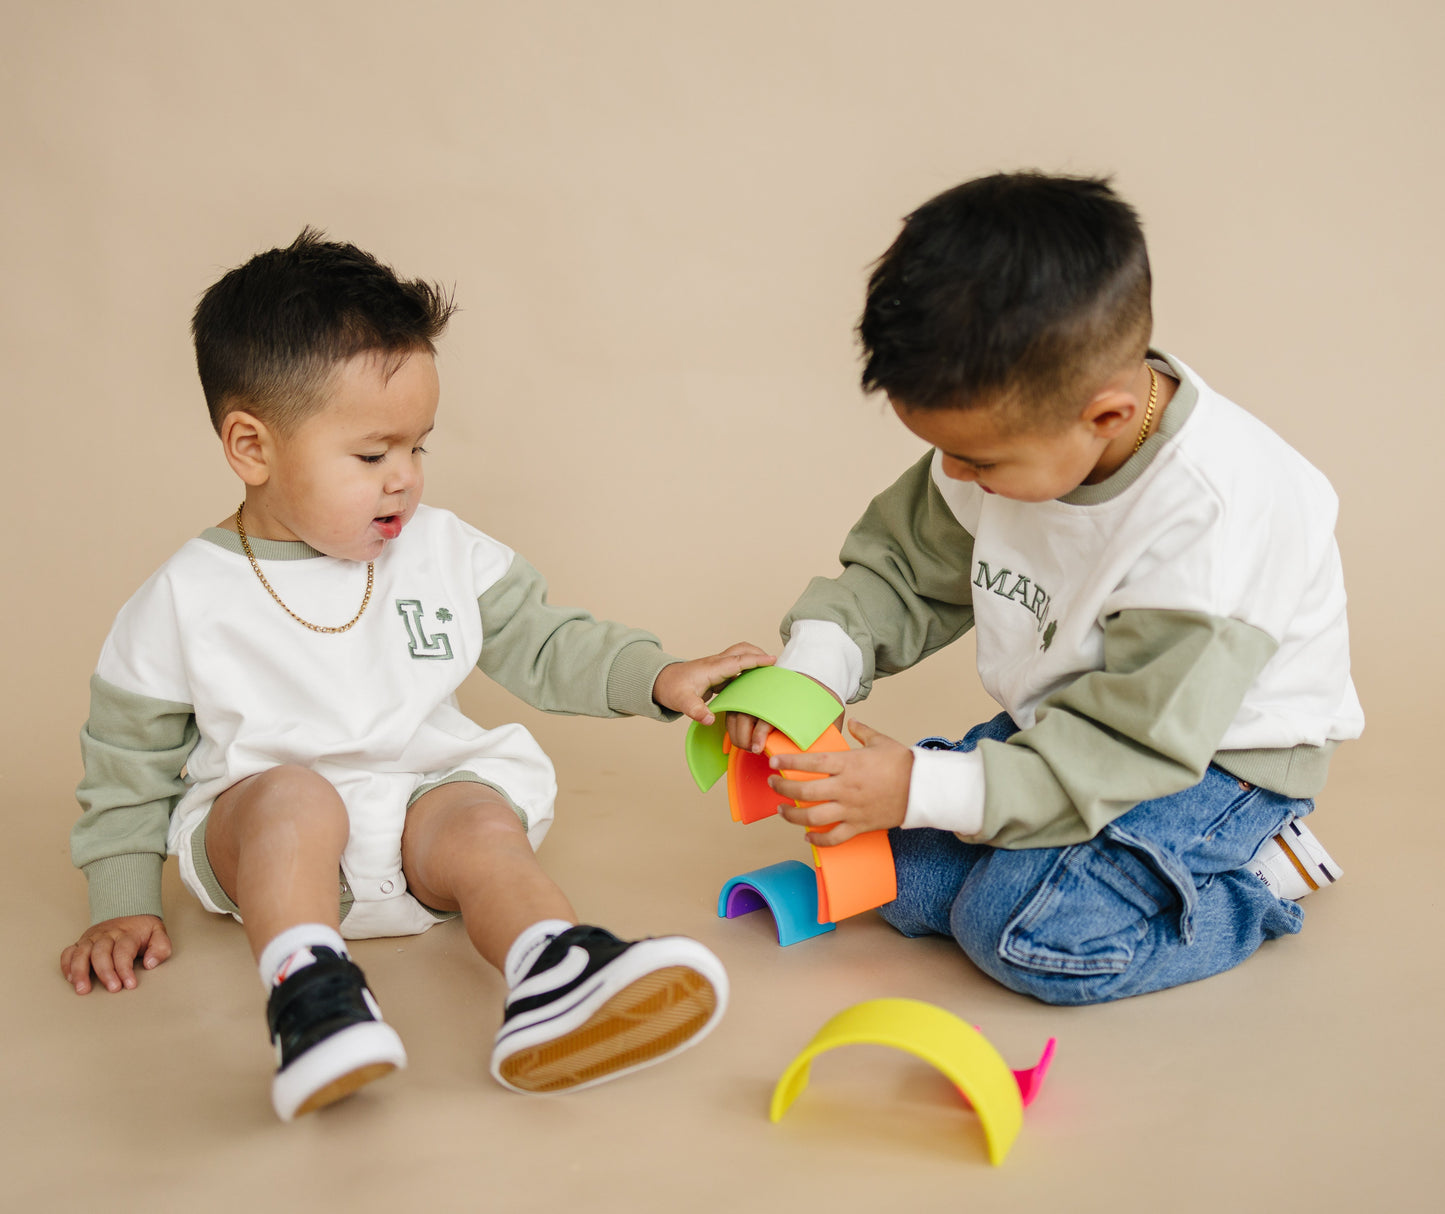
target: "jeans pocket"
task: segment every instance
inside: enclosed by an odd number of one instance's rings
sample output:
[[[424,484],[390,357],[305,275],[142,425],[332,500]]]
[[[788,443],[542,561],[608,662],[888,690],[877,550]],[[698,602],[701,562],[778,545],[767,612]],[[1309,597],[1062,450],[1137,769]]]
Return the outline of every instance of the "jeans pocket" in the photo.
[[[1181,904],[1182,894],[1177,881],[1165,877],[1156,857],[1101,835],[1088,843],[1064,848],[1047,876],[1007,926],[999,943],[999,957],[1014,966],[1039,973],[1080,976],[1118,974],[1128,968],[1152,918]]]

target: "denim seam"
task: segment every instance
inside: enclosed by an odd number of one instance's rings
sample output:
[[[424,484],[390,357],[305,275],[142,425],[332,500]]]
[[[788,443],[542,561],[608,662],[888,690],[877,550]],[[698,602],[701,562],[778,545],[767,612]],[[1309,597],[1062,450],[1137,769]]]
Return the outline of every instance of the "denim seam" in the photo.
[[[1194,941],[1193,917],[1197,901],[1197,889],[1192,871],[1183,862],[1163,848],[1146,839],[1119,828],[1112,823],[1107,829],[1113,841],[1154,864],[1165,884],[1173,888],[1180,898],[1178,926],[1181,943],[1187,946]],[[1173,871],[1175,864],[1180,868],[1180,872]]]
[[[1157,904],[1157,900],[1152,892],[1144,887],[1127,871],[1115,861],[1114,857],[1107,852],[1101,852],[1099,857],[1125,881],[1151,902],[1156,904],[1155,914],[1159,913],[1166,908]]]
[[[1201,837],[1206,841],[1212,841],[1219,831],[1228,820],[1253,801],[1258,799],[1260,790],[1254,786],[1248,786],[1248,791],[1242,792],[1240,796],[1231,801],[1225,808],[1209,825]]]

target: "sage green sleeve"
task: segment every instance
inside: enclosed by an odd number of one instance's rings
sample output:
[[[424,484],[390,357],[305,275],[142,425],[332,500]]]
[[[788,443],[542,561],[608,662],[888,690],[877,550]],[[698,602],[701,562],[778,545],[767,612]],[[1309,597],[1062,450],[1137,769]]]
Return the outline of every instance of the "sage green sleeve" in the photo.
[[[863,652],[863,675],[855,700],[865,699],[875,678],[907,669],[957,639],[973,626],[971,574],[973,540],[946,504],[931,476],[931,451],[874,500],[847,536],[840,554],[843,572],[835,578],[814,578],[782,623],[784,640],[797,620],[824,620],[838,624]]]
[[[652,700],[652,688],[662,667],[679,660],[665,653],[653,634],[596,618],[581,609],[549,605],[547,587],[540,573],[518,554],[505,575],[479,598],[484,640],[477,668],[526,702],[546,712],[603,717],[634,715],[660,720],[675,720],[679,714],[663,709]]]
[[[170,814],[187,787],[181,773],[199,737],[192,706],[126,692],[95,675],[91,680],[91,713],[80,735],[84,774],[76,793],[83,813],[71,831],[71,860],[87,874],[92,923],[124,915],[161,914],[161,871],[166,854]]]
[[[1268,634],[1240,621],[1191,612],[1139,609],[1122,611],[1104,623],[1104,668],[1084,675],[1040,703],[1034,725],[1002,743],[986,741],[980,745],[985,780],[982,830],[973,840],[1010,848],[1072,845],[1093,838],[1106,824],[1139,803],[1179,792],[1201,781],[1249,687],[1278,646]]]

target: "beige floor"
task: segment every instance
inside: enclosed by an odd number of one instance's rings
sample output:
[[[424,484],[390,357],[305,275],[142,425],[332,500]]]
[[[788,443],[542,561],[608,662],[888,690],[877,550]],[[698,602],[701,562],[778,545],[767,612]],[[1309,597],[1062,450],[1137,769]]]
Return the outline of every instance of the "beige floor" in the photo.
[[[546,0],[250,0],[245,4],[0,0],[0,570],[8,622],[0,632],[0,802],[8,859],[0,905],[9,940],[0,1014],[0,1211],[680,1211],[1436,1211],[1445,1207],[1439,1094],[1445,1087],[1439,744],[1442,416],[1436,354],[1444,327],[1439,0],[1178,5],[1151,0],[857,0]],[[186,328],[196,297],[221,271],[315,223],[413,274],[454,284],[461,307],[440,350],[444,398],[427,495],[519,549],[550,577],[555,599],[655,629],[678,654],[707,653],[743,636],[772,645],[778,619],[809,576],[830,571],[845,527],[920,451],[879,402],[859,397],[853,329],[868,269],[910,208],[965,177],[1022,167],[1110,175],[1144,217],[1155,275],[1156,340],[1297,445],[1336,485],[1365,739],[1341,750],[1315,820],[1346,880],[1309,901],[1306,930],[1208,983],[1099,1008],[1050,1010],[983,981],[946,942],[907,942],[867,915],[825,938],[780,950],[765,919],[717,920],[716,891],[727,877],[805,850],[784,824],[732,825],[719,791],[700,797],[685,774],[681,727],[539,718],[473,678],[462,704],[481,721],[526,720],[558,763],[563,797],[543,858],[586,915],[625,933],[687,931],[715,947],[733,976],[733,1007],[714,1037],[670,1064],[570,1099],[519,1099],[485,1076],[502,990],[453,926],[356,949],[412,1055],[410,1069],[338,1108],[288,1128],[272,1119],[261,994],[238,928],[203,914],[168,874],[167,909],[178,953],[131,994],[76,998],[56,974],[58,952],[84,925],[84,888],[66,853],[88,676],[114,611],[167,555],[237,502],[201,408]],[[827,1055],[783,1123],[766,1120],[772,1083],[827,1017],[857,1001],[887,994],[925,998],[977,1023],[1017,1067],[1057,1035],[1058,1061],[1005,1166],[987,1165],[977,1124],[936,1072],[898,1052],[860,1047]],[[902,739],[966,728],[987,711],[965,644],[880,687],[862,718]]]
[[[267,1100],[269,1054],[259,989],[238,927],[200,911],[170,875],[166,896],[178,954],[132,993],[76,998],[53,972],[56,943],[75,927],[77,894],[56,829],[32,823],[19,865],[0,895],[5,921],[27,925],[9,949],[13,975],[4,1004],[7,1202],[11,1210],[333,1209],[678,1210],[829,1208],[841,1210],[1430,1210],[1439,1174],[1439,893],[1409,854],[1441,854],[1439,825],[1402,846],[1344,807],[1423,810],[1424,787],[1385,770],[1366,744],[1345,752],[1317,828],[1349,871],[1342,884],[1309,900],[1307,929],[1209,982],[1108,1006],[1055,1010],[984,980],[946,941],[905,941],[870,914],[842,924],[833,935],[780,949],[763,914],[729,922],[715,917],[716,891],[728,876],[804,852],[795,832],[779,822],[733,825],[720,790],[699,796],[679,760],[680,729],[569,722],[583,752],[563,775],[563,817],[543,855],[585,914],[628,934],[686,931],[713,946],[731,971],[732,1007],[713,1037],[670,1063],[573,1097],[528,1098],[507,1094],[486,1077],[487,1044],[499,1018],[500,980],[472,955],[456,923],[419,938],[359,943],[355,952],[410,1050],[411,1068],[337,1107],[288,1127],[275,1122]],[[771,1085],[829,1015],[880,995],[925,999],[979,1024],[1013,1066],[1030,1066],[1048,1036],[1058,1037],[1057,1061],[1004,1167],[988,1166],[978,1125],[937,1071],[898,1051],[859,1045],[818,1059],[809,1088],[779,1125],[766,1118]]]

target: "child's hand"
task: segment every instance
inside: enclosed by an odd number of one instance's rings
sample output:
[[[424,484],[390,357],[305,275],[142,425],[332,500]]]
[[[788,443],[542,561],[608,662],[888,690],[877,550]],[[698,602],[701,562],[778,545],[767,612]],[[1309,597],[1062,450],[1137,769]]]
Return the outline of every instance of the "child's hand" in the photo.
[[[161,919],[150,914],[114,918],[92,925],[77,941],[62,952],[61,973],[74,987],[77,994],[87,994],[91,988],[90,976],[92,969],[100,983],[112,993],[137,987],[134,960],[143,952],[144,969],[153,969],[171,956],[172,946]]]
[[[710,694],[746,670],[759,666],[772,664],[774,658],[761,648],[746,642],[741,642],[716,655],[667,665],[658,675],[653,688],[653,700],[664,708],[679,712],[704,725],[712,725],[715,718],[704,703]]]
[[[774,769],[827,773],[826,778],[808,781],[789,780],[775,774],[768,780],[770,788],[789,799],[822,802],[802,809],[790,804],[781,807],[781,816],[795,824],[818,828],[836,824],[830,830],[805,835],[810,843],[820,846],[834,846],[867,831],[900,826],[906,815],[913,758],[911,749],[855,720],[848,725],[854,737],[863,744],[863,749],[775,756],[769,761]]]
[[[725,717],[729,737],[734,747],[757,754],[762,753],[765,742],[771,731],[771,727],[768,723],[750,715],[738,712],[728,712]]]

